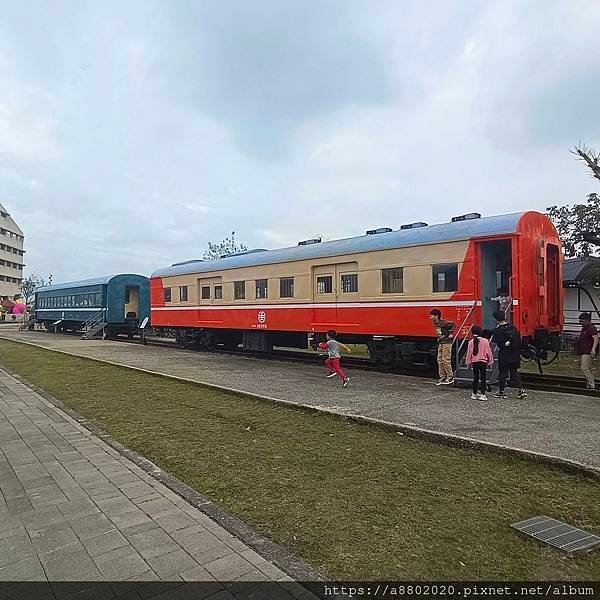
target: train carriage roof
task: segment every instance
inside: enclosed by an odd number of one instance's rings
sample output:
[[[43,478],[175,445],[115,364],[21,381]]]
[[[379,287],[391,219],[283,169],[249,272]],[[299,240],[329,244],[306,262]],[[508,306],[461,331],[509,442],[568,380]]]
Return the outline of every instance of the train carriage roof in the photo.
[[[118,275],[113,275],[82,280],[70,282],[67,282],[36,288],[35,293],[42,292],[88,287],[109,284],[114,279],[118,277],[145,278],[144,276],[133,274],[116,274]]]
[[[368,235],[280,249],[260,251],[251,251],[211,261],[189,261],[156,270],[151,277],[164,277],[231,269],[269,264],[321,258],[366,252],[386,250],[398,248],[464,240],[474,238],[517,233],[519,221],[527,213],[522,212],[440,224],[410,229],[399,230],[372,235]]]

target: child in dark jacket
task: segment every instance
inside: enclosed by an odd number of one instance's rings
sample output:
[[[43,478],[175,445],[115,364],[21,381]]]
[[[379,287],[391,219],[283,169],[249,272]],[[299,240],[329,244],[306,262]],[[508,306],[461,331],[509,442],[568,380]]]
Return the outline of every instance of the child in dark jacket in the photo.
[[[500,398],[506,398],[505,387],[507,378],[510,372],[510,380],[512,384],[517,386],[519,391],[517,396],[520,400],[528,396],[523,388],[521,376],[518,370],[520,367],[521,343],[521,336],[517,328],[508,322],[506,315],[502,310],[496,310],[493,314],[494,319],[499,323],[492,333],[492,340],[498,347],[498,361],[499,371],[498,378],[499,390],[491,395]]]
[[[481,327],[477,326],[473,326],[471,330],[472,338],[468,343],[466,362],[468,368],[472,368],[473,372],[473,384],[471,398],[483,401],[487,400],[486,392],[487,388],[486,376],[488,366],[492,366],[494,362],[494,357],[488,339],[482,336],[483,331]],[[480,393],[478,393],[478,384],[480,387]]]

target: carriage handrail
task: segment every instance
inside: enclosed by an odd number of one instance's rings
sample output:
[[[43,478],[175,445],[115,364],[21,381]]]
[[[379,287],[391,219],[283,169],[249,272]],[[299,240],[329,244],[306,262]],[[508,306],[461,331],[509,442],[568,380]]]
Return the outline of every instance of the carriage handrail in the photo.
[[[463,328],[473,312],[477,305],[478,301],[476,299],[472,306],[467,315],[460,326],[457,330],[452,340],[453,345]],[[465,336],[459,346],[457,346],[456,356],[457,358],[457,365],[460,356],[460,352],[468,338]]]
[[[85,321],[83,325],[84,329],[90,329],[100,323],[105,321],[105,316],[106,308],[102,308],[97,312],[92,315],[89,319]]]

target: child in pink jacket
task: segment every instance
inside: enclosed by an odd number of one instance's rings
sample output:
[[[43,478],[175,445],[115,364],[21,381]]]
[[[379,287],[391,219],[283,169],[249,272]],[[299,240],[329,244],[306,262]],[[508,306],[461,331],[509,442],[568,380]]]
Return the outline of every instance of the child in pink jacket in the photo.
[[[471,330],[472,339],[469,339],[466,360],[467,367],[473,368],[473,383],[471,399],[475,399],[485,401],[487,400],[486,391],[486,373],[488,365],[492,366],[494,362],[494,357],[491,349],[489,340],[483,337],[481,327],[477,326],[473,326]],[[480,387],[481,393],[477,393],[478,383]]]

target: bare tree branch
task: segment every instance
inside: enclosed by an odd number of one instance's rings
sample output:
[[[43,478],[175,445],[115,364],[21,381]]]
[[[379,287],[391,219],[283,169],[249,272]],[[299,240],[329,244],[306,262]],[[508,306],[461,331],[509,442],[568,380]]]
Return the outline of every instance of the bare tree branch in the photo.
[[[580,144],[570,152],[574,154],[583,162],[588,166],[591,171],[594,178],[600,180],[600,153],[591,148],[580,143]]]
[[[588,231],[584,231],[580,233],[583,240],[589,243],[600,247],[600,236],[596,233]]]

